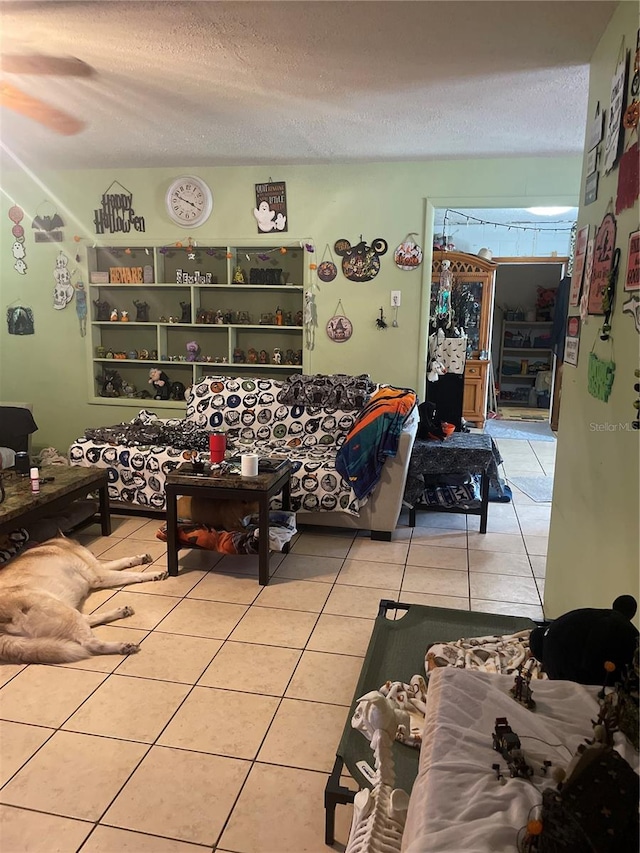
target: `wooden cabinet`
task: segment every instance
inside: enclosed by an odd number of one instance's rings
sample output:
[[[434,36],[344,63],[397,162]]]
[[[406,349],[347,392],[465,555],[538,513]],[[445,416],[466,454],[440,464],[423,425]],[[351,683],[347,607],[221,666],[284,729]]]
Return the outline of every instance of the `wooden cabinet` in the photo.
[[[88,359],[91,402],[140,405],[140,392],[153,390],[149,384],[149,369],[156,366],[165,371],[172,383],[178,382],[187,387],[207,374],[283,377],[305,370],[307,351],[304,346],[303,307],[308,265],[304,248],[248,244],[239,246],[144,246],[94,247],[88,249]],[[105,370],[116,370],[123,385],[115,397],[102,397]],[[178,402],[154,400],[154,404],[185,405]]]
[[[436,253],[433,259],[430,318],[435,317],[440,284],[441,264],[444,259],[449,260],[453,276],[452,293],[452,303],[457,307],[457,314],[453,319],[454,323],[465,330],[468,341],[464,380],[463,407],[462,415],[465,420],[482,428],[486,419],[489,376],[489,367],[495,287],[496,264],[470,254],[450,251]]]

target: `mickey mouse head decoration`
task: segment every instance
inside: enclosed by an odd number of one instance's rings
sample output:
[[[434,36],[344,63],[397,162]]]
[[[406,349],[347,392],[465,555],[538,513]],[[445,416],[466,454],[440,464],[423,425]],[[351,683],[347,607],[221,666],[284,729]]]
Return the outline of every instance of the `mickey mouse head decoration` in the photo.
[[[369,247],[361,236],[361,241],[356,245],[352,247],[348,240],[342,239],[336,241],[334,248],[335,252],[342,257],[342,271],[346,278],[353,281],[370,281],[377,275],[380,269],[380,257],[388,251],[388,243],[382,238],[375,239]]]

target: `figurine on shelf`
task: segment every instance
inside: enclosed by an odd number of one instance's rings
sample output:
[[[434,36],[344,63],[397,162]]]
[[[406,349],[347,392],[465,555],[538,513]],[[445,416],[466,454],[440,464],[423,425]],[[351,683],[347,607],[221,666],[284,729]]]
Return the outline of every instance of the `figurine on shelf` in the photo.
[[[215,314],[215,318],[214,320],[215,324],[220,325],[224,324],[224,316],[222,311],[221,310],[217,310]]]
[[[246,360],[244,350],[239,348],[235,348],[233,354],[233,363],[246,363]]]
[[[149,318],[149,307],[148,303],[139,301],[134,299],[133,304],[136,308],[136,322],[148,322]]]
[[[115,322],[119,321],[119,317],[117,309],[116,310],[115,308],[111,310],[110,316],[109,318],[111,322]]]
[[[233,284],[246,284],[246,278],[245,274],[240,265],[236,265],[233,275]]]
[[[259,354],[258,358],[258,362],[261,364],[267,364],[269,363],[269,359],[268,354],[266,350],[262,349]]]
[[[190,324],[191,322],[191,302],[180,301],[181,311],[181,317],[180,322]]]
[[[161,400],[168,400],[170,392],[170,384],[169,379],[166,373],[158,368],[151,368],[149,372],[149,378],[148,383],[153,385],[154,391],[154,399]]]
[[[184,383],[177,381],[171,383],[169,387],[169,399],[176,401],[183,401],[185,398],[185,393],[186,389]]]
[[[280,348],[276,347],[273,351],[272,362],[276,365],[280,365],[282,362],[282,354]]]
[[[247,363],[254,364],[258,363],[258,354],[256,349],[252,347],[248,349],[247,356]]]
[[[187,361],[192,362],[196,362],[200,354],[200,348],[199,344],[195,341],[191,341],[186,344],[187,356]]]
[[[275,325],[279,326],[283,325],[283,313],[282,309],[278,306],[275,313]]]
[[[262,313],[259,323],[261,325],[274,325],[274,315],[271,313]]]
[[[303,312],[304,311],[300,310],[296,312],[295,319],[295,325],[298,326],[303,326]]]
[[[291,326],[293,325],[293,321],[292,312],[288,311],[284,313],[283,321],[285,326]]]
[[[233,321],[233,315],[231,310],[229,309],[228,309],[224,312],[223,319],[224,324],[231,324]]]
[[[93,300],[94,306],[95,304],[97,310],[96,317],[96,321],[99,322],[109,321],[111,312],[111,308],[110,304],[106,301],[97,300]]]
[[[294,351],[291,349],[287,349],[285,353],[284,360],[284,365],[291,365],[295,364],[295,360]]]
[[[128,311],[124,310],[121,313],[120,321],[123,322],[129,322],[129,320]]]
[[[293,364],[297,365],[302,365],[302,361],[303,355],[302,349],[298,349],[300,350],[296,350],[294,360]]]

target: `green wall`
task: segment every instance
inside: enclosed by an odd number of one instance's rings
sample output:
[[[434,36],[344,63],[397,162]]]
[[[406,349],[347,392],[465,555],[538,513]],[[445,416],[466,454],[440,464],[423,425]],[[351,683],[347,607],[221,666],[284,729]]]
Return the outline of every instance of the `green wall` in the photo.
[[[629,233],[638,228],[638,201],[633,208],[617,216],[617,244],[621,250],[620,274],[612,324],[616,370],[612,392],[607,404],[595,399],[587,393],[587,366],[589,353],[596,341],[595,352],[603,358],[609,358],[609,346],[598,339],[599,318],[594,316],[582,330],[578,368],[565,365],[564,371],[545,592],[545,614],[553,618],[570,609],[587,606],[609,607],[616,596],[627,592],[638,597],[639,565],[639,433],[631,429],[631,422],[639,415],[632,405],[639,395],[634,392],[634,371],[640,364],[640,338],[629,315],[622,313]],[[633,57],[638,21],[638,4],[625,2],[620,4],[592,59],[588,116],[593,116],[598,102],[609,111],[611,82],[622,38]],[[616,167],[607,177],[601,173],[597,200],[589,206],[581,205],[578,227],[591,224],[591,237],[617,193],[618,171]]]
[[[370,372],[374,379],[422,389],[424,385],[424,343],[429,281],[430,253],[419,271],[401,272],[393,262],[393,250],[408,232],[418,232],[423,248],[430,246],[432,206],[528,206],[547,203],[576,204],[581,158],[517,159],[354,165],[194,168],[178,165],[171,169],[31,173],[6,169],[2,175],[0,287],[3,308],[16,300],[34,308],[36,336],[8,336],[4,317],[0,341],[0,400],[32,401],[39,431],[35,437],[35,447],[52,445],[63,451],[88,426],[109,424],[134,417],[132,407],[89,404],[86,342],[80,336],[74,301],[63,311],[55,311],[52,304],[54,258],[62,248],[72,261],[79,249],[83,261],[79,266],[86,283],[86,247],[94,242],[93,212],[102,194],[116,179],[132,192],[135,211],[145,217],[146,233],[130,239],[132,243],[165,245],[190,236],[201,243],[236,243],[256,240],[254,184],[272,177],[287,183],[289,233],[281,239],[302,238],[314,242],[319,262],[327,245],[344,236],[354,244],[362,234],[365,239],[386,238],[390,247],[377,278],[369,283],[352,283],[339,274],[335,282],[317,284],[318,328],[315,347],[306,364],[310,372]],[[214,193],[214,212],[203,227],[187,231],[172,225],[164,212],[164,195],[171,178],[193,171],[208,181]],[[65,222],[63,244],[34,244],[30,223],[45,198],[55,203]],[[21,276],[13,268],[8,207],[15,202],[25,210],[28,274]],[[335,311],[339,298],[355,327],[349,343],[336,344],[329,341],[323,328]],[[378,332],[374,322],[382,305],[390,322],[390,290],[403,292],[397,327]],[[105,245],[127,245],[126,238],[104,236]],[[83,238],[79,244],[72,241],[75,234]]]

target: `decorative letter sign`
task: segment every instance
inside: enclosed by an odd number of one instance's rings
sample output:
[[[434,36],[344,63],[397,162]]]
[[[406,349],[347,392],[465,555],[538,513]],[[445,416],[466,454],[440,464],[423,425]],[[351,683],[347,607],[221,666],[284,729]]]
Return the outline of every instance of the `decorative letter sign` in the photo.
[[[132,203],[132,194],[115,180],[101,197],[101,208],[94,210],[94,222],[97,234],[102,234],[106,231],[113,233],[129,233],[132,229],[139,232],[145,232],[145,224],[144,217],[136,216]],[[110,192],[114,189],[120,188],[124,192]]]

